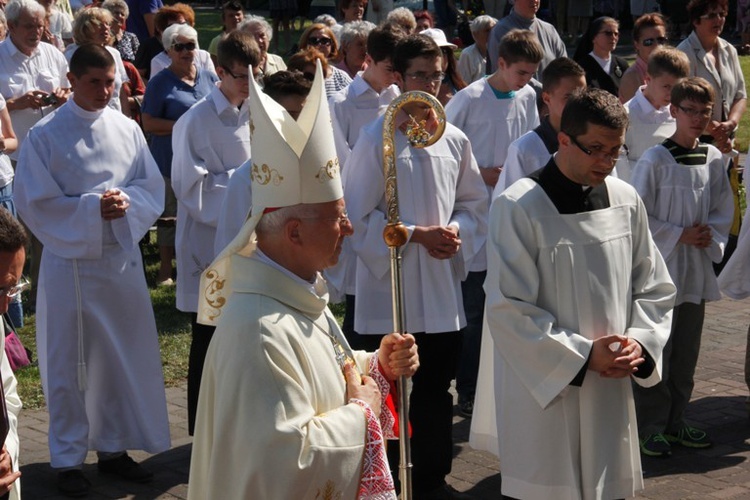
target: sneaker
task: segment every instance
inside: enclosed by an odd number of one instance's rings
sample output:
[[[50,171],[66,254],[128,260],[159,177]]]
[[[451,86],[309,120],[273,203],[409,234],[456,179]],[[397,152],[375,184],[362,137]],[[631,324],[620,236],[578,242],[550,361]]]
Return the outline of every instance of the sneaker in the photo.
[[[474,403],[473,399],[467,399],[463,400],[458,400],[458,410],[460,415],[466,418],[471,418],[473,414],[473,409]]]
[[[99,460],[97,466],[100,473],[104,473],[116,475],[125,480],[140,483],[150,482],[153,478],[153,473],[143,468],[137,463],[126,453],[114,459],[104,460]]]
[[[640,450],[643,455],[651,457],[667,457],[671,455],[671,447],[670,443],[664,435],[660,433],[649,434],[646,438],[640,440]]]
[[[88,495],[90,486],[90,481],[85,477],[80,469],[72,469],[59,472],[57,478],[57,487],[59,492],[66,497],[74,497],[72,498],[84,497]]]
[[[675,444],[679,444],[685,447],[698,449],[709,448],[713,444],[705,431],[686,425],[683,428],[676,432],[670,432],[665,434],[665,437],[669,443]]]

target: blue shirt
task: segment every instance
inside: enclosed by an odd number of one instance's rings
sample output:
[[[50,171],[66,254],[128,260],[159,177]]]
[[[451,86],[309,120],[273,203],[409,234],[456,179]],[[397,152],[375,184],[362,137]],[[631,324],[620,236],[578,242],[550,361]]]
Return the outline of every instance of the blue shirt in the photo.
[[[147,39],[151,36],[148,31],[148,28],[144,19],[144,15],[149,14],[155,14],[163,5],[162,0],[126,0],[129,10],[129,16],[126,23],[126,31],[134,33],[141,42]]]
[[[142,106],[142,112],[156,118],[161,118],[175,121],[181,117],[191,106],[210,93],[218,80],[217,76],[210,72],[203,70],[197,72],[194,86],[189,85],[181,80],[171,70],[167,68],[154,75],[148,82]],[[171,177],[172,149],[172,134],[168,135],[152,135],[149,141],[150,150],[163,176]]]

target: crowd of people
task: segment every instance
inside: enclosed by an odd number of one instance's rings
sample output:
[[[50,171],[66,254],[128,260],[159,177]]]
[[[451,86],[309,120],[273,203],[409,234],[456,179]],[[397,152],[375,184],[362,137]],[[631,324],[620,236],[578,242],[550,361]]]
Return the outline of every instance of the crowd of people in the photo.
[[[554,25],[539,18],[540,0],[485,3],[487,12],[470,21],[472,44],[459,51],[454,6],[436,0],[434,13],[394,7],[388,0],[312,0],[309,24],[294,45],[290,36],[296,5],[272,0],[270,22],[231,0],[221,6],[222,30],[204,51],[199,43],[195,12],[188,4],[162,5],[160,0],[113,0],[73,6],[67,1],[10,0],[1,13],[8,37],[0,44],[0,202],[0,271],[4,312],[15,327],[23,323],[20,273],[28,247],[40,373],[50,418],[49,448],[59,491],[68,497],[85,496],[91,484],[81,468],[89,450],[97,451],[99,471],[128,481],[149,482],[154,475],[129,457],[127,450],[167,451],[170,439],[156,328],[138,244],[155,224],[160,262],[156,286],[176,286],[176,308],[192,316],[188,379],[188,428],[194,439],[189,492],[190,498],[393,498],[400,487],[398,447],[384,442],[410,434],[414,499],[466,498],[445,482],[451,470],[453,399],[448,390],[455,378],[459,413],[472,420],[471,445],[500,456],[505,498],[624,498],[643,488],[640,456],[668,457],[673,447],[709,448],[712,438],[683,418],[693,387],[706,301],[750,295],[750,231],[741,222],[741,185],[734,138],[748,101],[737,49],[722,38],[730,5],[727,0],[690,0],[685,10],[691,31],[684,40],[671,40],[670,20],[647,1],[632,1],[634,64],[616,55],[621,21],[600,2],[553,1]],[[405,238],[403,249],[405,334],[392,333],[391,256],[383,238],[389,222],[384,156],[394,158]],[[386,106],[409,90],[430,93],[444,106],[444,130],[434,143],[421,149],[410,146],[413,133],[433,133],[441,113],[413,100],[400,105],[394,130],[384,130]],[[0,489],[19,497],[17,435],[0,454]],[[1,373],[11,435],[17,431],[18,396],[4,356]],[[397,377],[411,376],[409,429],[397,428]],[[326,305],[345,303],[341,329]]]

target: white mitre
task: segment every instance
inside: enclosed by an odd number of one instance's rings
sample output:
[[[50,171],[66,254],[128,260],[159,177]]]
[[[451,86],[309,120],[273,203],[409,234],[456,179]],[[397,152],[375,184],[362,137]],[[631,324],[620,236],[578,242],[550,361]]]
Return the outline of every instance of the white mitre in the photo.
[[[249,256],[256,248],[255,228],[266,210],[302,204],[324,203],[344,198],[338,161],[333,138],[333,132],[321,66],[318,62],[312,89],[296,122],[283,107],[263,92],[254,80],[250,78],[250,126],[252,161],[251,175],[252,205],[250,216],[236,237],[201,275],[198,323],[215,325],[228,298],[232,292],[231,257],[235,254]]]

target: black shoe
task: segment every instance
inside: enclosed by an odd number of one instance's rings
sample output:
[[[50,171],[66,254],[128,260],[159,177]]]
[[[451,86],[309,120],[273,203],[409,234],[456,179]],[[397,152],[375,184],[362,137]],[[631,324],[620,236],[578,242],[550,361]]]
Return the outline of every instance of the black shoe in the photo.
[[[445,484],[437,488],[428,492],[420,494],[414,494],[414,498],[417,500],[466,500],[474,498],[467,494],[458,491],[450,485]]]
[[[140,483],[150,482],[153,478],[153,473],[143,468],[126,453],[114,459],[104,460],[99,460],[97,465],[99,473],[104,473],[116,475],[125,480]]]
[[[72,469],[59,472],[57,479],[57,488],[60,493],[67,497],[84,497],[88,495],[90,486],[90,481],[85,477],[80,469]]]
[[[472,397],[472,399],[460,400],[459,398],[458,405],[457,404],[460,415],[466,418],[472,418],[474,402]]]

